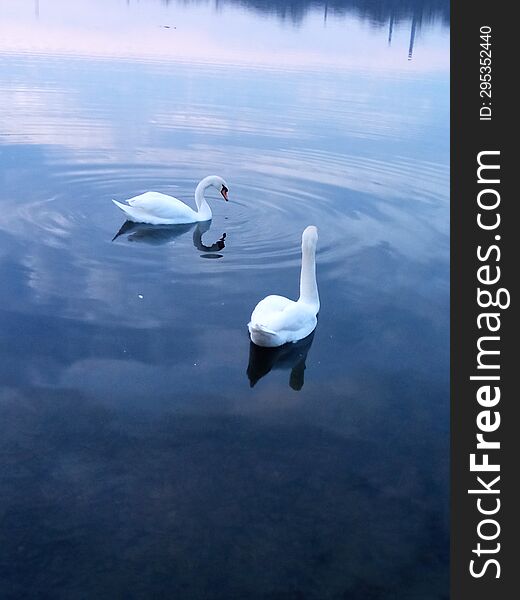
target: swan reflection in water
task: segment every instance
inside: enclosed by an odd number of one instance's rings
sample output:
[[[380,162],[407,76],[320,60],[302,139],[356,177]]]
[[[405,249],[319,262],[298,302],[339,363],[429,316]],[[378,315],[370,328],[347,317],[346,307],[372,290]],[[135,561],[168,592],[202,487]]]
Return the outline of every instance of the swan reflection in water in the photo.
[[[152,245],[160,245],[170,243],[176,238],[193,229],[193,244],[202,254],[202,258],[221,258],[223,254],[215,254],[225,247],[226,232],[223,234],[220,239],[211,245],[205,245],[201,237],[210,229],[211,221],[195,223],[172,225],[153,225],[129,221],[125,221],[111,241],[115,241],[118,237],[126,235],[129,242],[140,242]]]
[[[307,356],[313,342],[314,330],[309,336],[295,343],[289,343],[279,347],[273,348],[260,347],[251,342],[250,344],[249,363],[247,369],[247,374],[250,383],[250,387],[254,387],[258,381],[272,370],[291,370],[289,384],[292,389],[297,391],[301,390],[304,384],[304,372],[306,368],[306,362]]]

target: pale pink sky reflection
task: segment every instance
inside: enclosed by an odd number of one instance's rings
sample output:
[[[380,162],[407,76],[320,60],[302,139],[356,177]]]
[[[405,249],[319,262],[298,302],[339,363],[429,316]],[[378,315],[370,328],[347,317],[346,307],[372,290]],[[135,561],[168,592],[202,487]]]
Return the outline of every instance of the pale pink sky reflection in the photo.
[[[98,58],[117,58],[133,60],[155,60],[247,65],[286,69],[308,69],[322,67],[397,70],[405,72],[447,71],[449,67],[449,31],[436,24],[431,35],[425,27],[416,37],[413,61],[408,60],[410,24],[406,22],[394,27],[392,44],[389,48],[386,28],[375,28],[352,17],[335,17],[329,14],[325,26],[322,12],[311,11],[297,27],[291,22],[249,11],[234,5],[220,4],[217,12],[213,4],[165,4],[157,0],[150,0],[137,3],[124,0],[2,0],[0,4],[0,20],[2,27],[0,53],[17,53],[71,55]]]

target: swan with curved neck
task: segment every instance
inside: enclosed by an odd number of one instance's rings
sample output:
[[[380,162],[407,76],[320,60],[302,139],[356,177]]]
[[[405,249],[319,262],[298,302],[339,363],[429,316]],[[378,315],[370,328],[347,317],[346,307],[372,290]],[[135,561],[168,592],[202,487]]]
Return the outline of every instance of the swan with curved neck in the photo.
[[[258,346],[269,347],[278,347],[290,342],[296,342],[308,336],[316,327],[320,303],[316,278],[316,264],[315,257],[318,238],[317,228],[309,225],[302,234],[302,261],[300,279],[300,295],[298,300],[294,301],[280,295],[270,295],[259,302],[253,311],[248,326],[252,342]]]
[[[146,223],[154,225],[165,224],[181,224],[208,221],[212,219],[212,211],[205,197],[205,191],[210,187],[215,187],[226,201],[228,201],[228,186],[220,176],[209,176],[201,180],[197,186],[195,192],[196,211],[183,202],[171,196],[157,192],[147,192],[127,200],[127,205],[112,199],[114,204],[124,212],[127,220],[139,223]]]

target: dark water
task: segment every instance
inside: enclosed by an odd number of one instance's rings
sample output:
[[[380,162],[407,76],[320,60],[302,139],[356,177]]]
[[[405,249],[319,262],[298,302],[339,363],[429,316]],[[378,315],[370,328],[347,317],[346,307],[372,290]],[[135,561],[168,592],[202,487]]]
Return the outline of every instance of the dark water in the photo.
[[[448,597],[448,159],[448,11],[446,2],[180,2],[101,0],[3,1],[0,10],[0,267],[3,281],[0,290],[0,597],[5,598],[123,598],[320,600],[437,599]],[[269,292],[297,296],[301,230],[310,223],[319,226],[318,276],[322,307],[315,335],[290,348],[267,352],[250,347],[246,324],[254,304]],[[212,197],[212,226],[122,228],[123,216],[111,203],[151,189],[173,194],[193,204],[193,189],[204,175],[216,173],[229,182],[230,203]]]

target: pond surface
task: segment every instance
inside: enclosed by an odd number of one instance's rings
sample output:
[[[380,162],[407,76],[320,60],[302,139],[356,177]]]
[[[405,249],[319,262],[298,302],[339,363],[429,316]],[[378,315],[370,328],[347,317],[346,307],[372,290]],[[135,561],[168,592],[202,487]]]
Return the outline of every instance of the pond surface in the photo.
[[[0,72],[0,332],[0,577],[2,598],[118,598],[324,600],[448,598],[449,300],[449,29],[447,1],[243,1],[3,0],[1,5]],[[309,223],[319,227],[318,276],[322,308],[314,335],[293,347],[267,352],[251,347],[246,326],[254,304],[270,292],[297,297],[301,233]],[[230,202],[210,196],[214,219],[203,227],[123,227],[123,214],[111,203],[151,190],[174,194],[192,205],[196,183],[209,173],[223,176],[229,185]]]

